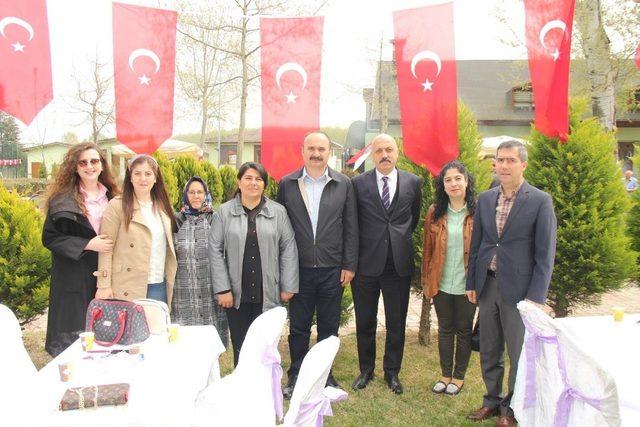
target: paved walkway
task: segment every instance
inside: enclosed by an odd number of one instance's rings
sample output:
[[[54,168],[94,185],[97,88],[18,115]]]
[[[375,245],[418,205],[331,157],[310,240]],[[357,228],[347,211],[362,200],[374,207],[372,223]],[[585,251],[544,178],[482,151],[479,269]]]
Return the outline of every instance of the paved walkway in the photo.
[[[619,290],[602,295],[602,300],[600,304],[589,307],[584,307],[576,308],[571,316],[587,316],[606,315],[611,314],[611,308],[617,306],[624,307],[627,313],[640,313],[640,287],[636,285],[629,285]],[[410,297],[407,320],[407,329],[418,331],[422,305],[422,300],[421,296],[412,293]],[[378,331],[385,329],[384,322],[384,312],[383,303],[381,298],[378,309]],[[343,334],[355,333],[355,321],[353,318],[349,324],[341,328],[340,333]],[[434,309],[432,305],[431,312],[432,327],[437,326],[437,318]]]

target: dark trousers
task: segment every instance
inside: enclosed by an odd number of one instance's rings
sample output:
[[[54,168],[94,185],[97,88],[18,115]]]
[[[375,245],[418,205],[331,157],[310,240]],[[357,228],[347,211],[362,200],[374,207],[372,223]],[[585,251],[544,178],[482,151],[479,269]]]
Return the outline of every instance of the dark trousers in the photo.
[[[341,267],[329,267],[327,268],[300,268],[299,292],[293,296],[289,303],[290,331],[288,339],[290,351],[291,365],[287,375],[297,375],[303,360],[309,349],[310,333],[314,312],[316,312],[317,338],[318,342],[333,335],[338,336],[343,290],[340,280]]]
[[[484,397],[483,406],[493,408],[498,407],[502,415],[514,415],[509,405],[514,388],[519,359],[524,339],[524,326],[517,307],[504,302],[498,288],[496,278],[488,275],[481,294],[478,298],[480,329],[480,357],[482,373],[487,392]],[[508,381],[508,392],[503,398],[502,388],[504,373],[504,358],[505,342],[508,351],[510,362]]]
[[[438,320],[438,344],[442,377],[452,378],[463,380],[465,376],[471,354],[471,343],[472,329],[476,306],[469,301],[466,295],[455,295],[440,291],[433,298],[435,308]],[[455,355],[455,369],[454,366],[454,353]]]
[[[238,364],[241,348],[251,323],[262,313],[262,304],[246,303],[241,303],[238,309],[234,307],[226,309],[227,316],[234,355],[234,368]]]
[[[384,372],[390,375],[397,375],[400,370],[404,351],[406,319],[409,299],[410,277],[399,277],[396,272],[387,270],[381,275],[376,277],[357,275],[352,285],[352,290],[356,321],[357,342],[360,373],[372,373],[375,367],[376,349],[376,335],[378,303],[381,291],[383,297],[386,325],[385,353],[383,361]]]

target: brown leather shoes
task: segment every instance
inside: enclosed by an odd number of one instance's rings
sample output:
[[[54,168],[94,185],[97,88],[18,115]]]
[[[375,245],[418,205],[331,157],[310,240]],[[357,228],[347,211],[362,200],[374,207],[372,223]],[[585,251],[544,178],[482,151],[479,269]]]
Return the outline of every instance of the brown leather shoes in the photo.
[[[516,421],[514,417],[509,415],[500,415],[498,420],[495,425],[497,427],[513,427],[516,425]]]
[[[471,413],[467,417],[467,419],[473,421],[477,421],[477,422],[481,421],[497,416],[499,412],[497,408],[481,407],[481,408]]]

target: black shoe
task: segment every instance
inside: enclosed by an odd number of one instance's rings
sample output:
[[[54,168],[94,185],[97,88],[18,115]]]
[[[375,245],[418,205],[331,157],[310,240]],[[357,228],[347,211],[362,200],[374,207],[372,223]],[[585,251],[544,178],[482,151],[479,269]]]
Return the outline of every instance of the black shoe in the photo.
[[[399,380],[398,375],[396,374],[386,374],[385,372],[385,380],[389,388],[396,394],[402,394],[403,392],[403,387]]]
[[[365,388],[368,384],[370,382],[374,379],[374,376],[372,372],[368,372],[370,373],[361,373],[355,380],[352,385],[353,390],[360,390]]]
[[[287,385],[283,388],[282,393],[283,391],[283,397],[286,399],[291,399],[297,380],[297,375],[290,375],[288,379]]]
[[[338,382],[336,381],[331,372],[330,372],[325,385],[327,387],[332,387],[342,389],[342,388]]]

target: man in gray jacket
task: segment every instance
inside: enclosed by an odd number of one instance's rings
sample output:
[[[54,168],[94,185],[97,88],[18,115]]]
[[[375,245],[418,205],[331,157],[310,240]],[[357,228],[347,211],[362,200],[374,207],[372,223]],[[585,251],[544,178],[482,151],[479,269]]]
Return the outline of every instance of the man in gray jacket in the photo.
[[[280,182],[277,201],[286,207],[294,231],[299,254],[300,268],[299,292],[291,299],[289,308],[290,324],[289,342],[291,361],[291,366],[288,372],[288,382],[283,391],[285,397],[290,398],[294,388],[302,361],[309,349],[310,331],[314,312],[316,313],[318,341],[338,333],[343,287],[350,282],[354,275],[358,260],[358,232],[356,206],[352,184],[348,177],[328,167],[330,152],[330,139],[324,132],[315,131],[305,137],[302,149],[305,167],[282,178]],[[326,385],[340,387],[330,372]]]

